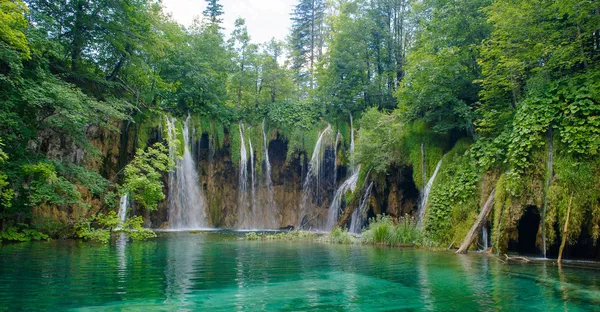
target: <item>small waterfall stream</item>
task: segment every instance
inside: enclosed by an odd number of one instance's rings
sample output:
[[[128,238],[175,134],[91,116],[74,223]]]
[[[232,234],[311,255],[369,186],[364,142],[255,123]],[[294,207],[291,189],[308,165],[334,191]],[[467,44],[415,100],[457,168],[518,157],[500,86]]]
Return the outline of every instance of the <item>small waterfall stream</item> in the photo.
[[[173,172],[169,173],[168,210],[169,228],[177,230],[205,228],[207,224],[205,208],[205,202],[201,191],[198,171],[190,150],[190,117],[189,114],[185,121],[183,129],[183,143],[184,149],[183,156],[179,157],[177,151],[177,139],[176,118],[166,118],[168,129],[169,147],[170,157],[176,161],[177,167]]]
[[[488,239],[489,241],[488,234],[488,230],[486,226],[483,226],[482,229],[482,238],[481,236],[482,242],[482,249],[483,251],[487,251],[489,247],[488,244]]]
[[[314,148],[308,167],[308,169],[305,180],[303,184],[303,191],[300,206],[300,213],[298,223],[299,221],[298,227],[301,228],[306,224],[312,221],[316,216],[311,207],[310,198],[312,188],[314,183],[316,183],[316,189],[319,190],[320,186],[320,178],[321,158],[324,153],[323,146],[323,140],[326,135],[330,134],[332,130],[331,125],[329,125],[320,133]]]
[[[243,124],[240,120],[239,124],[240,140],[240,152],[239,175],[238,210],[238,227],[247,229],[251,226],[252,210],[252,204],[248,200],[248,154],[245,141],[245,129]]]
[[[337,222],[341,211],[342,201],[345,195],[349,191],[354,192],[356,188],[359,176],[361,165],[355,166],[354,163],[353,156],[355,149],[355,141],[352,115],[350,113],[350,123],[351,127],[350,136],[350,152],[351,158],[349,171],[351,175],[337,190],[329,208],[328,214],[328,218],[325,230],[329,231],[333,229]],[[358,222],[353,214],[351,223]],[[338,132],[338,139],[340,135]]]
[[[352,216],[351,223],[349,231],[355,234],[360,234],[363,225],[367,216],[368,210],[368,203],[374,183],[372,181],[367,188],[361,202],[359,207],[354,211]]]
[[[436,177],[440,169],[442,164],[442,160],[440,160],[437,165],[433,174],[426,185],[425,186],[422,192],[417,215],[418,217],[418,223],[421,224],[423,219],[425,215],[425,212],[429,197],[430,192]]]
[[[265,127],[265,120],[263,120],[262,126],[264,158],[265,168],[264,172],[265,178],[266,195],[267,197],[266,202],[266,214],[265,219],[267,228],[271,228],[274,229],[278,227],[277,206],[274,197],[274,189],[273,182],[271,176],[271,166],[269,158],[268,145],[266,132]]]
[[[129,206],[129,197],[127,193],[120,198],[120,205],[118,213],[118,219],[120,223],[119,226],[125,223]]]
[[[251,226],[256,229],[257,224],[257,220],[263,220],[264,216],[259,215],[257,210],[256,203],[256,191],[255,178],[256,174],[254,162],[254,150],[253,150],[251,138],[249,136],[248,140],[250,156],[250,165],[251,177],[250,181],[251,185]]]
[[[342,201],[345,195],[349,191],[354,192],[356,188],[359,176],[360,168],[360,164],[357,170],[340,186],[336,192],[328,211],[328,217],[325,231],[326,230],[329,231],[333,229],[337,223],[341,211],[342,205]]]

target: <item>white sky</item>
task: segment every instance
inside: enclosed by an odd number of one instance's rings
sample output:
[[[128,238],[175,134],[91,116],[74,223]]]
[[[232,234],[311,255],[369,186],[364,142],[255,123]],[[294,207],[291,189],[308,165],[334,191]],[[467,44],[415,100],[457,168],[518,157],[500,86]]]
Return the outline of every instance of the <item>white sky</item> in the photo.
[[[220,2],[223,6],[224,15],[223,20],[223,26],[228,37],[231,32],[235,21],[238,17],[244,18],[250,35],[253,42],[258,43],[268,42],[273,37],[279,40],[284,40],[289,33],[290,25],[290,14],[297,0],[221,0]],[[163,0],[162,2],[167,12],[171,13],[174,19],[185,26],[190,26],[196,16],[201,16],[206,6],[205,0]]]

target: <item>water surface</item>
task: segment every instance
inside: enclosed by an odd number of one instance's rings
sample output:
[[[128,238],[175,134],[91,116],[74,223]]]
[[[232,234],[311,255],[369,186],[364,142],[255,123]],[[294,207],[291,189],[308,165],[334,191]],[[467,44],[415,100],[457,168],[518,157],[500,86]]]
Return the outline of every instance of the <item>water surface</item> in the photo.
[[[69,311],[233,311],[273,310],[284,311],[311,310],[356,311],[418,310],[483,311],[511,310],[544,311],[554,310],[567,311],[594,310],[600,308],[600,271],[594,266],[569,265],[560,269],[549,262],[524,265],[502,265],[496,260],[480,254],[459,256],[452,253],[362,246],[347,246],[305,242],[247,241],[240,234],[213,232],[204,234],[162,233],[154,241],[129,243],[122,241],[106,245],[74,241],[37,242],[0,246],[0,311],[36,310]]]

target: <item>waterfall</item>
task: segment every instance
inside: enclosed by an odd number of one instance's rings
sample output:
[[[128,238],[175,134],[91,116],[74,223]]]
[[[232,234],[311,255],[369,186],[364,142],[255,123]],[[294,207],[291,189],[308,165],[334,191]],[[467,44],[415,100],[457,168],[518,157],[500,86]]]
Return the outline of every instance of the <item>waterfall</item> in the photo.
[[[350,113],[350,122],[351,128],[350,139],[350,150],[351,158],[350,173],[351,175],[337,190],[329,208],[327,222],[325,230],[331,231],[337,222],[342,207],[341,206],[342,200],[345,195],[348,191],[354,192],[358,181],[360,170],[360,165],[356,168],[354,167],[353,156],[355,148],[353,123],[353,119]],[[336,138],[336,148],[337,146],[337,142],[341,136],[338,131],[338,138]]]
[[[338,130],[334,147],[334,154],[335,158],[334,163],[334,172],[333,183],[336,184],[337,182],[337,167],[338,163],[337,158],[338,156],[337,151],[338,145],[342,138],[342,136],[340,132]]]
[[[333,229],[337,223],[341,209],[342,200],[347,192],[348,191],[354,192],[356,188],[359,176],[360,168],[360,164],[352,175],[340,186],[336,192],[328,211],[328,217],[325,231],[326,230],[329,231]]]
[[[352,114],[349,114],[350,118],[350,122],[351,128],[350,135],[351,139],[350,146],[350,153],[351,155],[350,160],[351,166],[351,170],[354,170],[355,168],[353,156],[353,154],[355,150],[355,142],[353,124],[353,119]]]
[[[483,251],[487,251],[489,247],[488,246],[488,230],[486,226],[483,226],[482,229],[482,243]]]
[[[251,181],[250,179],[251,187],[251,200],[252,198],[251,207],[251,219],[252,227],[256,228],[256,220],[263,220],[256,210],[256,198],[255,177],[256,173],[254,163],[254,150],[253,150],[251,138],[249,136],[248,140],[250,155],[250,161]]]
[[[426,185],[425,186],[422,192],[418,210],[418,223],[421,224],[424,216],[425,216],[425,212],[429,197],[430,192],[435,179],[440,169],[442,164],[442,160],[440,160],[437,165],[433,174]]]
[[[247,165],[248,161],[248,157],[245,143],[244,134],[244,125],[240,120],[239,124],[240,140],[240,153],[239,176],[239,184],[240,192],[247,192],[248,174]]]
[[[128,207],[129,207],[129,203],[128,194],[126,194],[122,196],[120,200],[120,207],[118,212],[119,226],[123,224],[126,220]]]
[[[316,183],[316,189],[319,190],[320,186],[320,177],[321,157],[323,153],[322,146],[325,135],[331,133],[331,125],[329,125],[320,133],[314,148],[310,162],[309,161],[308,169],[305,180],[303,184],[303,192],[300,205],[299,228],[301,227],[316,217],[311,210],[310,196],[314,179]],[[304,220],[307,216],[310,220]]]
[[[351,221],[350,230],[351,233],[360,234],[361,232],[362,226],[367,216],[368,210],[368,203],[374,183],[372,181],[366,190],[366,191],[360,205],[353,213]]]
[[[170,157],[176,161],[177,166],[175,170],[169,174],[168,208],[169,214],[169,227],[176,230],[205,228],[207,225],[205,210],[205,202],[201,191],[199,175],[194,161],[190,151],[190,134],[189,124],[191,119],[189,114],[185,121],[183,131],[183,144],[184,148],[183,157],[179,157],[177,151],[177,139],[176,118],[166,118],[168,128],[169,148]]]
[[[268,221],[267,227],[273,228],[274,229],[278,227],[277,208],[276,203],[274,199],[274,188],[271,176],[271,166],[269,158],[267,138],[265,127],[265,121],[264,119],[262,124],[263,144],[265,168],[265,182],[267,198],[266,208],[265,215],[265,221]]]
[[[239,183],[238,206],[238,227],[245,228],[250,226],[250,216],[248,216],[249,212],[251,214],[252,213],[247,210],[251,209],[251,205],[252,204],[248,205],[247,191],[248,193],[248,154],[246,148],[244,133],[245,129],[243,124],[240,120],[239,124],[240,140],[240,152],[239,175]]]

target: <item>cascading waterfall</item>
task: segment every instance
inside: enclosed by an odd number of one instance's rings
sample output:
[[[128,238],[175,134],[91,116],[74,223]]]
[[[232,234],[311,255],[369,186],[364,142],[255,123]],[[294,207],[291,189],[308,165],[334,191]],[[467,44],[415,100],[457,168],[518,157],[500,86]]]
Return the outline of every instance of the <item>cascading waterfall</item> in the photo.
[[[246,228],[250,226],[250,222],[251,214],[252,213],[247,210],[251,209],[251,203],[249,208],[248,201],[248,154],[246,148],[244,133],[245,131],[243,123],[240,120],[239,124],[240,140],[240,152],[239,175],[239,180],[238,209],[238,226],[242,228]]]
[[[307,217],[310,218],[314,217],[311,212],[309,200],[313,182],[316,182],[316,189],[320,189],[320,176],[321,158],[323,153],[322,148],[324,136],[331,133],[331,125],[328,125],[320,134],[314,148],[308,168],[307,174],[303,186],[303,192],[300,205],[299,227],[300,228],[311,220],[303,220]]]
[[[354,192],[356,188],[359,176],[360,168],[360,164],[352,175],[340,186],[336,192],[328,211],[328,217],[325,231],[326,230],[330,231],[336,224],[338,220],[341,209],[342,200],[348,191]]]
[[[124,223],[126,219],[129,206],[129,201],[128,194],[124,194],[120,199],[120,207],[118,213],[118,219],[120,223],[120,225]]]
[[[440,169],[442,164],[442,160],[440,160],[437,165],[433,174],[424,188],[422,192],[417,215],[418,217],[418,224],[421,224],[425,214],[425,210],[428,202],[430,192],[435,179]]]
[[[265,127],[265,120],[263,120],[262,127],[263,140],[263,144],[265,167],[265,182],[267,198],[266,209],[266,215],[264,220],[268,222],[267,227],[270,228],[275,228],[278,226],[277,215],[277,208],[276,203],[274,199],[274,188],[271,176],[271,167],[268,150],[267,137]]]
[[[350,122],[351,128],[350,139],[350,147],[351,161],[350,172],[351,176],[340,186],[336,192],[328,211],[328,218],[325,230],[331,231],[337,222],[341,209],[342,200],[348,190],[349,191],[354,192],[358,181],[360,170],[360,165],[357,167],[354,166],[353,159],[352,155],[353,155],[355,148],[354,136],[353,121],[352,115],[350,113]],[[340,136],[338,132],[338,140]],[[336,140],[336,147],[337,145],[337,138]]]
[[[258,215],[256,204],[256,196],[255,177],[256,175],[254,163],[254,150],[253,150],[251,138],[249,136],[248,140],[250,155],[250,161],[251,181],[250,179],[251,187],[251,222],[253,228],[257,226],[256,220],[262,220],[263,216]]]
[[[201,190],[199,176],[196,166],[190,151],[189,125],[191,117],[188,115],[185,121],[183,130],[184,150],[183,157],[178,156],[176,143],[177,139],[176,119],[166,117],[168,129],[169,147],[170,157],[176,161],[177,166],[175,170],[169,174],[169,196],[168,200],[169,222],[169,227],[176,230],[206,228],[207,224],[205,209],[205,202]]]
[[[372,189],[374,184],[375,183],[371,182],[366,190],[363,198],[360,205],[353,213],[350,228],[350,232],[356,234],[360,234],[361,232],[362,226],[367,216],[368,210],[368,202],[371,195]]]

